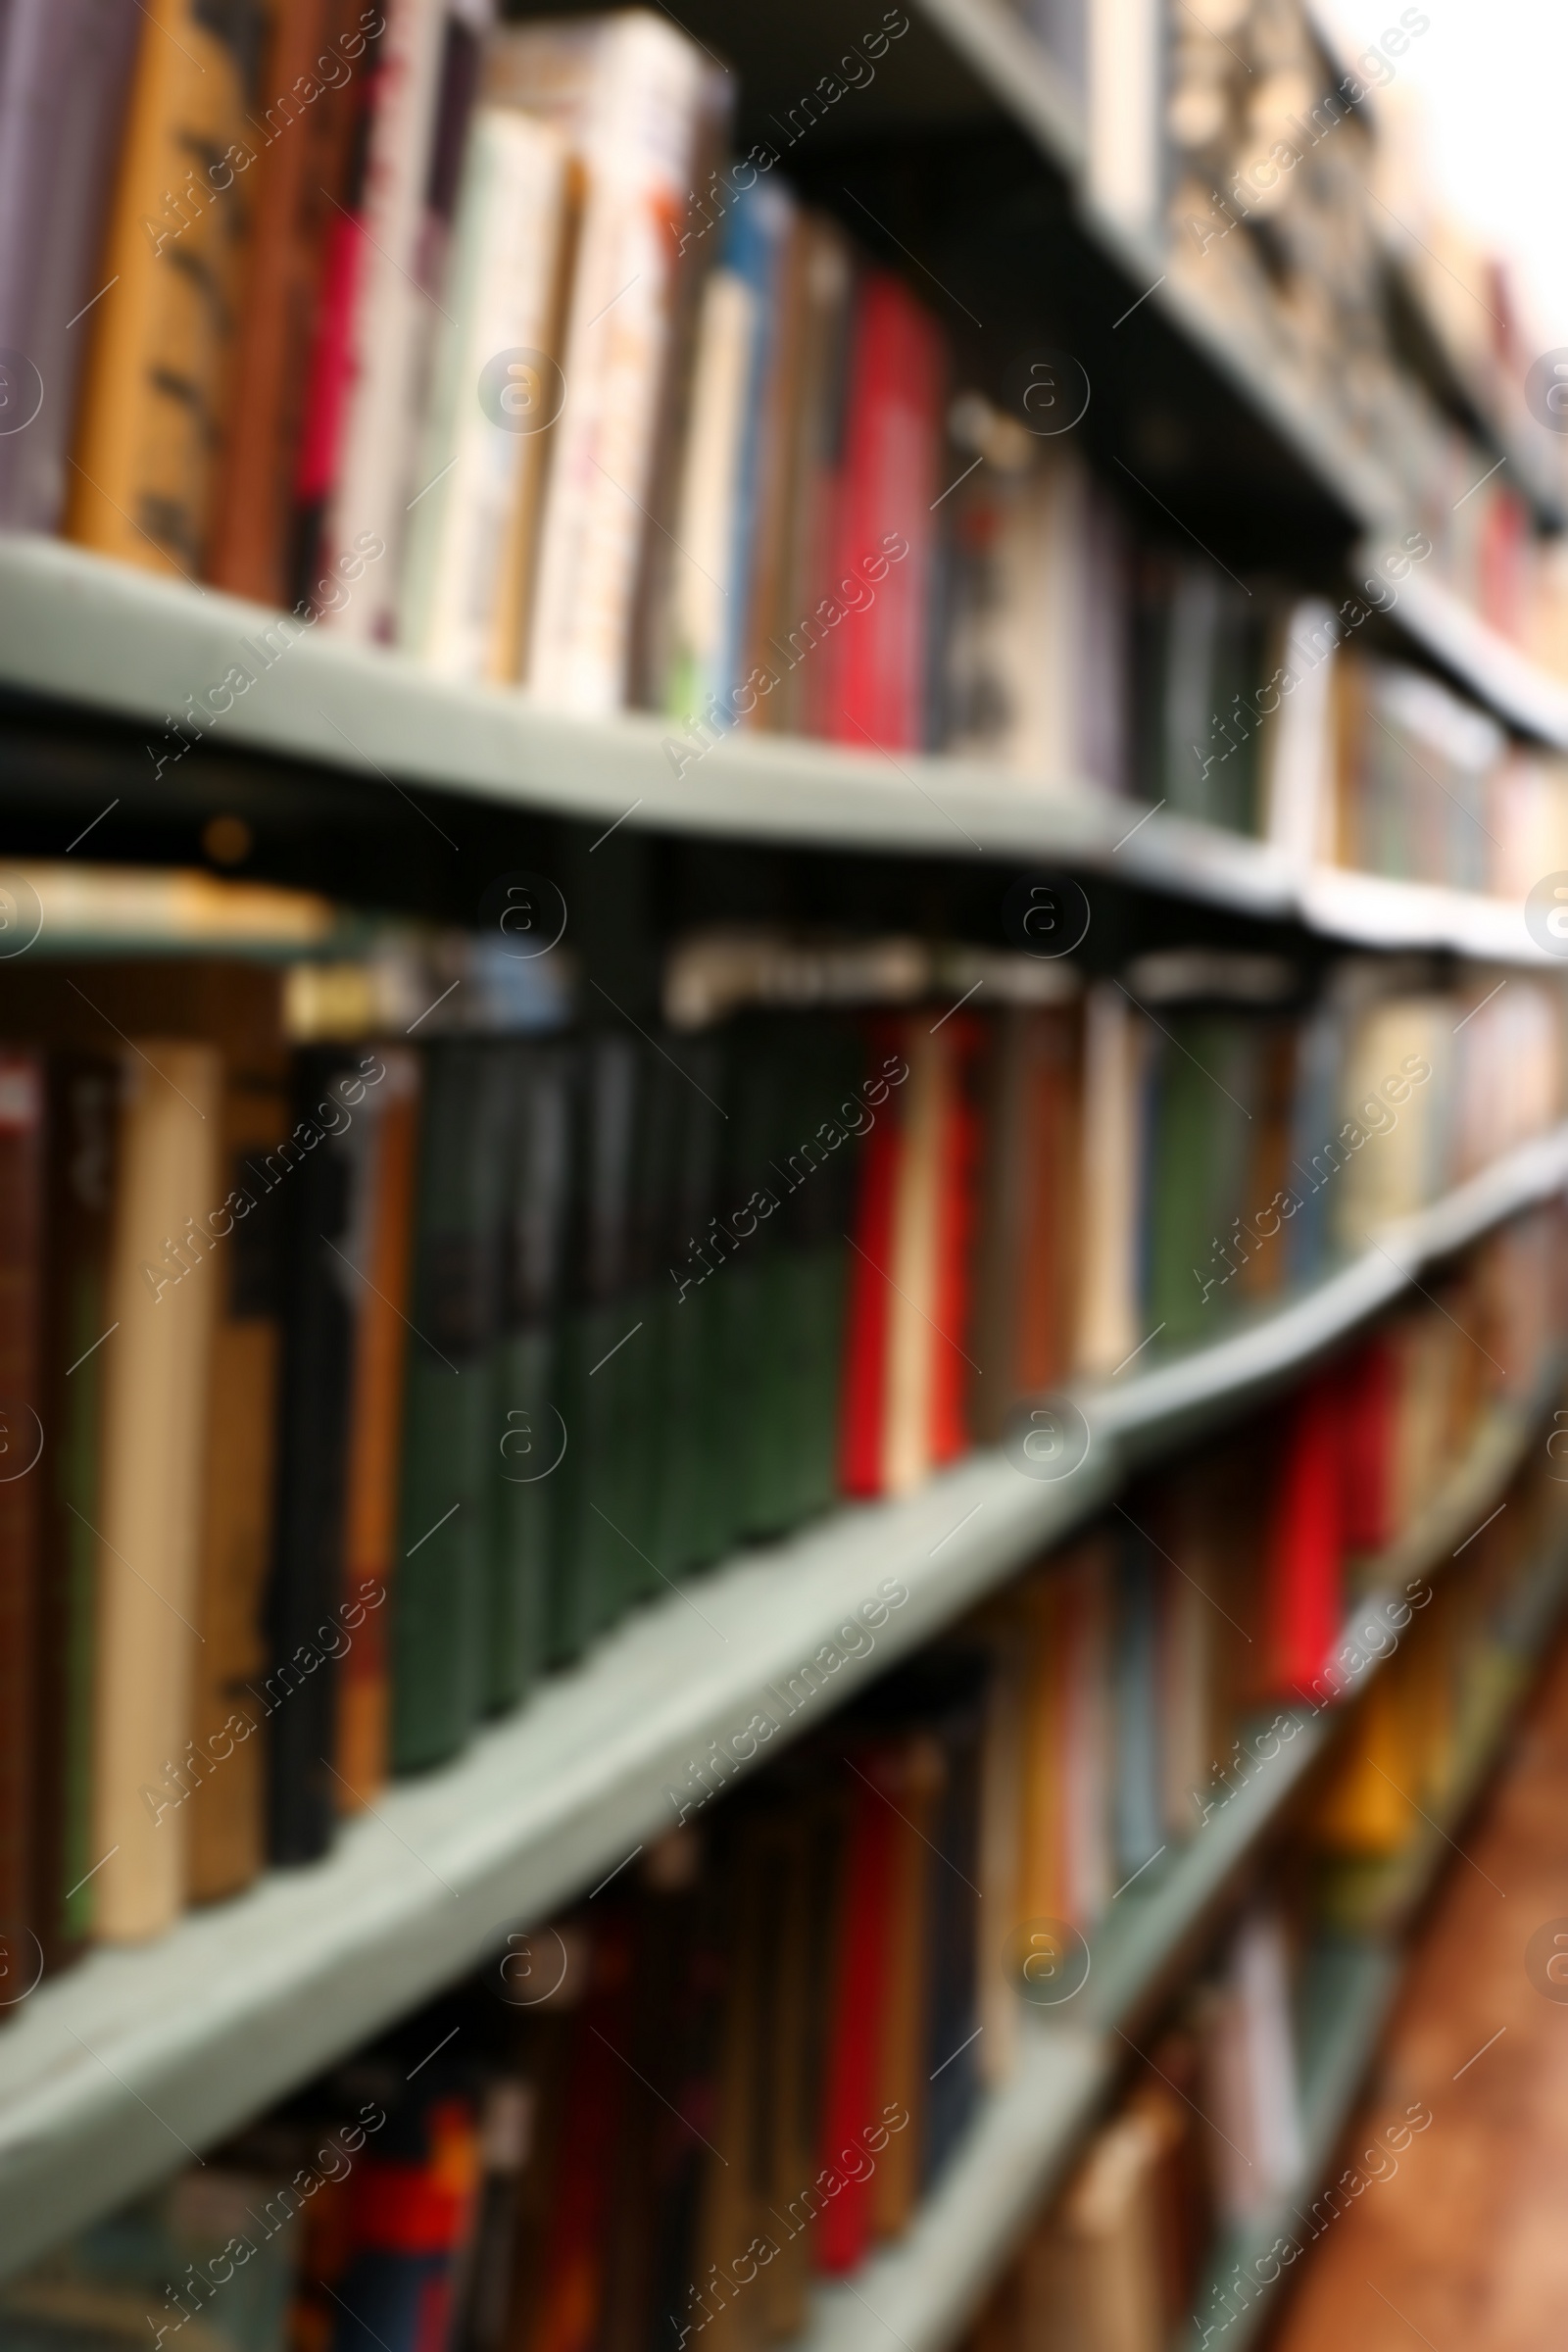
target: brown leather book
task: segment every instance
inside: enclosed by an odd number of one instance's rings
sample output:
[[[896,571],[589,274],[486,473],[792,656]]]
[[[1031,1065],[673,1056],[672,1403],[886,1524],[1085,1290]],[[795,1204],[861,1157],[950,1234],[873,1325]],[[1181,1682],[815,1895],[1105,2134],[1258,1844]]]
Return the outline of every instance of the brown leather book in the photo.
[[[1073,1006],[1013,1005],[1001,1015],[987,1076],[986,1138],[976,1234],[976,1273],[971,1353],[981,1370],[970,1381],[969,1413],[980,1441],[998,1444],[1018,1399],[1058,1385],[1070,1369],[1072,1305],[1081,1152],[1078,1130],[1080,1017]]]
[[[1079,1117],[1081,1028],[1076,1009],[1045,1008],[1027,1014],[1025,1097],[1020,1147],[1025,1172],[1025,1207],[1022,1221],[1012,1392],[1015,1396],[1035,1394],[1060,1383],[1071,1370],[1074,1274],[1077,1262],[1082,1153]]]
[[[326,191],[338,188],[358,99],[351,85],[365,67],[342,54],[337,38],[360,21],[359,0],[278,0],[262,72],[259,103],[247,113],[246,131],[257,160],[250,170],[251,234],[240,292],[223,447],[218,469],[206,564],[207,577],[236,594],[278,605],[289,602],[294,469],[329,201]]]
[[[345,1496],[343,1615],[350,1645],[340,1658],[337,1699],[337,1791],[342,1810],[357,1810],[388,1778],[390,1710],[390,1580],[395,1566],[407,1324],[412,1264],[421,1062],[412,1051],[388,1049],[378,1055],[387,1073],[360,1110],[368,1164],[362,1168],[364,1261],[352,1282],[356,1322]]]
[[[33,1901],[31,1869],[34,1811],[34,1662],[38,1608],[40,1500],[43,1493],[40,1344],[45,1107],[43,1057],[26,1051],[8,1051],[0,1055],[0,2020],[11,2015],[13,1998],[35,1979],[38,1958],[29,1937]]]

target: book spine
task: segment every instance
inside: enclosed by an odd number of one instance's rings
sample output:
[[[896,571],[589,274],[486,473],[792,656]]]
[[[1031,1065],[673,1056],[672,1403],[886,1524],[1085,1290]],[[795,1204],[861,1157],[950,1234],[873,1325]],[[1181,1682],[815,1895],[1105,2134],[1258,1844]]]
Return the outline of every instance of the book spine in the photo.
[[[193,0],[155,0],[145,14],[103,268],[105,289],[97,306],[76,436],[66,532],[82,544],[131,564],[193,578],[202,566],[246,218],[244,105],[252,68],[250,12],[216,15]]]
[[[112,1248],[105,1383],[98,1586],[100,1600],[94,1831],[98,1934],[107,1940],[138,1940],[170,1927],[185,1899],[189,1826],[184,1766],[190,1720],[202,1498],[201,1445],[216,1293],[211,1271],[186,1220],[203,1220],[220,1198],[217,1143],[221,1127],[221,1062],[209,1047],[152,1039],[140,1041],[125,1062],[120,1175]]]
[[[34,1727],[37,1696],[33,1674],[40,1613],[40,1504],[45,1476],[37,1465],[43,1443],[40,1345],[43,1317],[40,1278],[43,1239],[44,1070],[39,1056],[15,1050],[0,1055],[0,1922],[4,1923],[8,1974],[28,1974],[30,1957],[24,1934],[33,1917],[33,1843],[36,1802]]]
[[[91,1807],[96,1593],[96,1538],[105,1336],[108,1330],[108,1263],[115,1172],[118,1073],[113,1063],[86,1055],[58,1054],[50,1062],[48,1294],[52,1308],[46,1340],[47,1428],[53,1436],[44,1493],[44,1568],[36,1685],[39,1727],[35,1917],[47,1967],[58,1967],[80,1950],[91,1925],[94,1898]]]
[[[418,392],[425,298],[420,286],[426,195],[440,101],[445,15],[442,0],[383,0],[385,29],[379,37],[374,77],[367,98],[368,142],[360,203],[355,211],[352,253],[338,242],[331,294],[346,314],[330,327],[336,366],[323,353],[321,438],[325,440],[335,379],[341,422],[329,479],[319,554],[323,571],[368,531],[392,553],[369,591],[322,612],[323,623],[360,642],[390,638]],[[312,471],[324,472],[324,449],[315,446]]]
[[[109,194],[117,170],[136,40],[145,21],[133,0],[20,0],[0,20],[0,215],[7,226],[0,266],[0,349],[24,355],[28,367],[7,396],[37,407],[27,422],[8,416],[9,430],[0,437],[0,525],[42,531],[56,529],[68,495],[68,462],[81,365],[93,328],[82,314],[102,291],[107,273],[99,274]]]

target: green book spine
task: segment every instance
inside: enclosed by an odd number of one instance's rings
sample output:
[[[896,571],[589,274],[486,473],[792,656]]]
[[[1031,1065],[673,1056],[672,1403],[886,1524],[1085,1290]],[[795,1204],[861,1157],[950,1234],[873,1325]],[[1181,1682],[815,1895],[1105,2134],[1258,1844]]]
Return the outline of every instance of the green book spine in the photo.
[[[494,1049],[461,1040],[430,1048],[416,1223],[415,1304],[407,1373],[398,1569],[394,1587],[393,1763],[400,1773],[444,1761],[463,1745],[482,1712],[493,1489],[494,1353],[504,1098]]]
[[[569,1436],[560,1389],[563,1349],[559,1325],[572,1176],[571,1096],[572,1066],[569,1049],[554,1044],[528,1044],[506,1049],[512,1080],[501,1224],[503,1317],[492,1394],[491,1507],[489,1539],[485,1703],[494,1711],[514,1704],[541,1672],[550,1654],[550,1589]]]

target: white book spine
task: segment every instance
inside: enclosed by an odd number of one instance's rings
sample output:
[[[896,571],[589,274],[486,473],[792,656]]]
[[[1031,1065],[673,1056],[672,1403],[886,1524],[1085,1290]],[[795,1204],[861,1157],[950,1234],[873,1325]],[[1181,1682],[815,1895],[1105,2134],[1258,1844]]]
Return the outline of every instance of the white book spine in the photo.
[[[727,608],[739,585],[734,575],[732,523],[737,496],[756,305],[753,291],[733,270],[715,270],[704,290],[691,418],[672,577],[675,610],[673,693],[681,717],[704,715],[708,700],[737,683],[718,674],[727,632]]]
[[[545,506],[526,682],[557,707],[601,713],[620,708],[625,694],[637,583],[662,378],[669,351],[672,281],[678,248],[672,229],[687,188],[706,68],[698,50],[655,20],[639,13],[612,20],[604,34],[583,134],[587,191],[564,364],[565,394]]]
[[[534,432],[545,429],[553,395],[547,369],[531,371],[480,391],[487,368],[507,351],[545,356],[564,205],[564,145],[549,124],[505,108],[485,108],[474,118],[458,222],[454,272],[435,391],[419,470],[425,488],[416,492],[403,593],[401,640],[445,676],[475,680],[491,675],[496,618],[514,517]]]
[[[359,594],[322,616],[322,624],[364,642],[391,635],[398,564],[408,501],[424,297],[417,281],[425,193],[439,87],[445,10],[441,0],[386,0],[360,238],[360,274],[350,338],[351,382],[323,551],[328,564],[362,533],[374,532],[383,542],[389,559],[368,572]]]

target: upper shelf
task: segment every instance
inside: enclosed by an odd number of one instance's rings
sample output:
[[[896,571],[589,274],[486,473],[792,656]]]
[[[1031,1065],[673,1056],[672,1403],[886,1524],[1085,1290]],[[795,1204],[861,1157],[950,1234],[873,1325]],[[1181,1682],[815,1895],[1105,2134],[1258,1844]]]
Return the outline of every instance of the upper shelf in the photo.
[[[398,654],[351,645],[318,630],[301,632],[209,728],[205,743],[290,759],[350,774],[452,792],[609,828],[618,823],[740,840],[1021,863],[1047,859],[1267,920],[1298,920],[1323,936],[1373,946],[1448,949],[1465,956],[1527,964],[1551,962],[1528,936],[1521,907],[1467,893],[1330,869],[1295,870],[1272,846],[1112,799],[1090,786],[1023,778],[982,763],[910,754],[879,754],[780,735],[735,732],[682,764],[671,757],[667,722],[641,712],[589,720],[547,710],[523,692],[450,683]],[[147,726],[147,790],[178,739],[168,731],[193,693],[208,693],[279,617],[267,609],[139,572],[50,538],[0,535],[0,683]]]
[[[492,1728],[452,1766],[390,1789],[314,1868],[272,1872],[235,1900],[192,1913],[159,1942],[101,1950],[31,1994],[0,2034],[0,2277],[20,2268],[81,2224],[168,2173],[185,2148],[210,2144],[499,1946],[508,1929],[536,1921],[616,1870],[677,1818],[670,1797],[716,1740],[732,1740],[766,1707],[787,1737],[946,1626],[1024,1562],[1085,1522],[1137,1462],[1223,1414],[1242,1411],[1397,1295],[1420,1267],[1568,1183],[1568,1124],[1395,1228],[1320,1288],[1210,1347],[1081,1396],[1092,1445],[1076,1472],[1052,1484],[1023,1476],[1000,1453],[976,1454],[909,1499],[845,1510],[784,1544],[749,1554],[627,1620],[576,1669],[550,1680],[518,1715]],[[774,1695],[889,1577],[906,1591],[866,1651],[835,1668],[831,1697],[801,1695],[797,1723]]]

